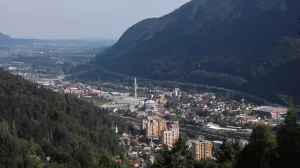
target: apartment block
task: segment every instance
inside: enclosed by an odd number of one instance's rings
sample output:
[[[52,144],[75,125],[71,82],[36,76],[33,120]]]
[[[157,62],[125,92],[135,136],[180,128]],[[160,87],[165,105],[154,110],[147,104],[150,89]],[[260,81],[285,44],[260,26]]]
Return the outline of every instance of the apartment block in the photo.
[[[156,116],[152,116],[154,117],[149,117],[146,119],[142,120],[142,128],[145,129],[146,129],[146,136],[161,136],[161,131],[166,129],[167,123],[165,122],[167,121]]]
[[[190,142],[192,143],[192,154],[194,158],[198,160],[205,159],[212,156],[212,143],[211,141],[203,140],[198,139],[198,140]]]
[[[169,147],[173,147],[174,143],[175,144],[179,137],[179,126],[178,122],[174,122],[176,123],[171,124],[167,129],[162,131],[161,136],[162,134],[161,139],[162,143],[168,146]]]

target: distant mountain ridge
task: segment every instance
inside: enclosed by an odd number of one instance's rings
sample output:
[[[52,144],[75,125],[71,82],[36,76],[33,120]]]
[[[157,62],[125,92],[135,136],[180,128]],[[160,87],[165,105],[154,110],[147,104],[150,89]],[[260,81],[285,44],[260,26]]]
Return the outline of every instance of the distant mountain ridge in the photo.
[[[0,43],[4,43],[9,42],[13,39],[11,37],[2,33],[0,33]]]
[[[42,40],[34,39],[26,39],[16,38],[12,38],[8,35],[1,33],[0,34],[0,45],[4,45],[19,44],[28,44],[36,42],[40,42]]]
[[[117,43],[100,53],[92,60],[92,64],[99,65],[106,69],[131,75],[148,77],[154,79],[183,81],[231,88],[253,93],[263,96],[271,97],[275,94],[291,94],[300,93],[293,84],[287,84],[291,81],[300,84],[298,80],[289,77],[288,73],[292,76],[296,72],[285,72],[278,76],[273,73],[283,68],[287,70],[294,67],[286,66],[293,62],[300,62],[300,42],[297,36],[300,28],[300,22],[298,22],[300,1],[295,0],[192,0],[169,14],[159,18],[146,19],[127,29]],[[285,83],[279,80],[280,78],[285,78]]]

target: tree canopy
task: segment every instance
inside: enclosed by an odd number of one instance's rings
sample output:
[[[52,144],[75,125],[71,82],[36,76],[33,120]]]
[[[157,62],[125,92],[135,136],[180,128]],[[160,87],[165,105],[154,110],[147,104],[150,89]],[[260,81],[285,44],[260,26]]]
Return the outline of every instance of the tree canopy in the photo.
[[[300,126],[297,122],[296,117],[296,112],[295,108],[293,104],[291,104],[285,120],[283,126],[282,124],[277,132],[278,151],[279,159],[279,166],[284,167],[288,168],[293,167],[296,165],[300,165]]]
[[[114,155],[120,155],[121,151],[118,142],[117,136],[113,130],[117,124],[120,131],[125,131],[126,124],[119,119],[109,115],[99,108],[92,105],[71,95],[52,92],[36,85],[18,76],[13,75],[0,69],[0,115],[1,121],[0,126],[0,167],[28,167],[27,164],[38,164],[43,162],[71,167],[97,167],[97,165],[109,163],[108,161],[100,162],[104,157],[111,161]],[[45,157],[50,157],[50,161],[46,162]],[[34,158],[39,158],[39,161],[33,161]]]
[[[166,148],[162,151],[161,152],[157,158],[157,160],[153,167],[156,168],[193,168],[194,166],[194,159],[193,159],[187,143],[187,139],[181,136],[180,136],[176,143],[175,144],[170,150],[167,148]]]

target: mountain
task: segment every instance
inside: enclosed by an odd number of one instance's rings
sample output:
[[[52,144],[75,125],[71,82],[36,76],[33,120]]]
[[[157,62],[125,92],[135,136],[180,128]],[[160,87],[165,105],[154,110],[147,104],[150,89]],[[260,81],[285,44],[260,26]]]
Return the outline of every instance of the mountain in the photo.
[[[2,33],[0,33],[0,45],[5,45],[20,44],[28,44],[36,42],[41,42],[41,40],[35,39],[24,39],[16,38],[12,38],[9,36]]]
[[[119,118],[115,118],[103,110],[73,96],[72,95],[56,93],[43,88],[23,79],[22,77],[13,75],[0,69],[0,160],[0,167],[37,167],[42,163],[47,163],[47,167],[109,167],[110,157],[121,153],[118,143],[117,135],[113,131],[117,123],[120,131],[125,131],[127,124],[122,122]],[[50,157],[50,162],[46,161],[45,157]]]
[[[129,28],[114,45],[99,53],[91,63],[111,71],[124,73],[130,75],[162,80],[171,80],[225,87],[253,93],[260,96],[271,98],[279,94],[286,94],[298,97],[300,92],[297,87],[300,82],[295,71],[300,64],[300,41],[297,36],[300,30],[300,22],[298,21],[300,0],[192,0],[169,14],[158,18],[145,19]]]
[[[12,41],[12,38],[10,36],[0,33],[0,44],[6,43]]]

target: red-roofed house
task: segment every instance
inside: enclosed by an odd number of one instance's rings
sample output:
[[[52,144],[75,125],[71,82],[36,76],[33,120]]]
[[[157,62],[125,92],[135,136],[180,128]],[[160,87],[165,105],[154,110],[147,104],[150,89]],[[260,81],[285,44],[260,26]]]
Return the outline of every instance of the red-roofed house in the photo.
[[[117,159],[116,158],[115,163],[118,163],[122,164],[122,160],[121,159]]]
[[[156,101],[157,103],[161,103],[165,104],[167,101],[167,99],[163,98],[157,98]]]
[[[88,96],[99,97],[100,97],[100,92],[98,91],[90,91],[92,92],[88,92]]]

